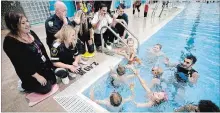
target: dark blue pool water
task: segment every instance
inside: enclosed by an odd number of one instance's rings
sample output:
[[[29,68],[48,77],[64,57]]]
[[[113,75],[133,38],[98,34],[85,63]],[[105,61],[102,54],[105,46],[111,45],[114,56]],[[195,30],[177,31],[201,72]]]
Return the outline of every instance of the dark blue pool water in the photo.
[[[220,68],[220,16],[219,9],[220,4],[215,3],[211,4],[199,3],[192,3],[165,26],[161,29],[148,40],[141,45],[140,49],[139,56],[144,62],[145,66],[140,68],[140,74],[147,83],[151,82],[152,76],[150,72],[151,67],[144,61],[147,61],[147,54],[146,49],[151,47],[159,42],[163,46],[162,50],[171,60],[171,62],[175,62],[182,61],[185,55],[191,53],[197,57],[197,61],[193,68],[199,72],[199,78],[196,85],[192,87],[187,86],[185,92],[185,96],[181,102],[174,101],[172,97],[173,88],[165,85],[165,89],[168,93],[169,97],[169,101],[164,103],[159,106],[151,108],[136,108],[132,102],[124,104],[123,109],[124,112],[140,112],[163,111],[170,112],[174,109],[184,104],[191,103],[197,104],[199,100],[204,99],[211,100],[219,106],[220,106]],[[94,84],[95,88],[95,92],[96,99],[104,99],[109,97],[110,93],[114,90],[118,90],[123,97],[127,97],[131,94],[127,86],[119,89],[115,89],[109,84],[110,79],[108,73],[99,80]],[[130,81],[135,83],[135,94],[136,92],[135,101],[138,102],[146,102],[147,100],[145,97],[146,93],[136,78]],[[161,64],[160,65],[165,69],[163,76],[168,77],[172,72]],[[90,88],[83,92],[88,98],[89,94]],[[124,60],[121,64],[125,64]]]

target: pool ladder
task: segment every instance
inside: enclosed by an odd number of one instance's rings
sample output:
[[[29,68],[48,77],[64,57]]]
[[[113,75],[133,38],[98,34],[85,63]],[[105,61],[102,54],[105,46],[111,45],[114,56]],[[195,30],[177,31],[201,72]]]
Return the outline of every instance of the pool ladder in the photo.
[[[151,20],[154,16],[155,18],[155,13],[157,9],[160,2],[158,0],[158,3],[156,3],[151,15]]]
[[[104,44],[103,33],[102,32],[104,28],[106,28],[112,32],[117,38],[121,40],[121,42],[123,42],[127,47],[129,51],[130,54],[130,49],[126,42],[124,42],[122,38],[113,30],[112,29],[112,28],[108,26],[104,26],[102,27],[100,32],[101,32],[102,46],[102,51],[104,48]],[[126,22],[123,20],[122,19],[123,23],[117,21],[116,23],[118,23],[122,25],[137,41],[137,53],[139,53],[139,49],[140,43],[137,37],[129,30],[128,29],[126,26],[127,26]]]

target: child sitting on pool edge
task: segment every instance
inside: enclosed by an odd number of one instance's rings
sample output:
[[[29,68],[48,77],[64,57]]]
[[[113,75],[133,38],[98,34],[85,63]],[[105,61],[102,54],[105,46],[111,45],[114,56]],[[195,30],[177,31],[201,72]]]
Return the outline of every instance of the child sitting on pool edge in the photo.
[[[118,54],[124,56],[127,60],[128,58],[128,64],[133,64],[138,63],[139,65],[142,64],[141,60],[138,58],[136,54],[137,54],[137,51],[134,45],[134,40],[132,38],[128,38],[127,41],[126,41],[129,48],[129,49],[126,47],[121,48],[117,49],[115,49],[115,52]]]

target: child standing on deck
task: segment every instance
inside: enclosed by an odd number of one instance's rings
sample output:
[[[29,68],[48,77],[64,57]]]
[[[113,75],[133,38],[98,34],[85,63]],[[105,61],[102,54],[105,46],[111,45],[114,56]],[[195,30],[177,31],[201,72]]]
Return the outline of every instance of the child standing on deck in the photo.
[[[148,10],[149,6],[148,7],[148,2],[146,0],[144,11],[144,17],[147,17]]]

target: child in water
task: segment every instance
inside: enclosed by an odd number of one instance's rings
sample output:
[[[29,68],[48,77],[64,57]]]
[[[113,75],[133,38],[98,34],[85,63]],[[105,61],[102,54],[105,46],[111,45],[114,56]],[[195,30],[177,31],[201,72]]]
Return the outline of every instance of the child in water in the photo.
[[[111,84],[115,87],[120,86],[120,84],[128,84],[128,81],[131,79],[135,77],[135,75],[134,74],[128,75],[126,75],[126,69],[130,69],[133,70],[131,66],[123,66],[119,64],[116,70],[116,74],[111,67],[110,71],[110,75],[113,79],[111,82]]]
[[[153,79],[152,79],[150,88],[156,85],[160,85],[161,81],[161,77],[163,73],[163,69],[162,68],[158,66],[154,66],[151,71],[152,75],[153,75]]]
[[[94,89],[93,87],[90,91],[90,99],[97,103],[98,104],[100,104],[105,105],[108,110],[112,112],[121,112],[122,110],[123,103],[124,104],[127,102],[132,101],[134,98],[134,84],[130,84],[130,86],[131,96],[127,97],[128,98],[123,98],[120,94],[119,92],[113,91],[108,98],[101,100],[96,100],[95,97],[94,93]]]
[[[166,58],[165,54],[161,51],[162,47],[162,45],[160,44],[155,44],[153,47],[147,50],[147,60],[148,64],[153,64],[154,66],[157,61],[158,63],[159,58],[163,57]]]

